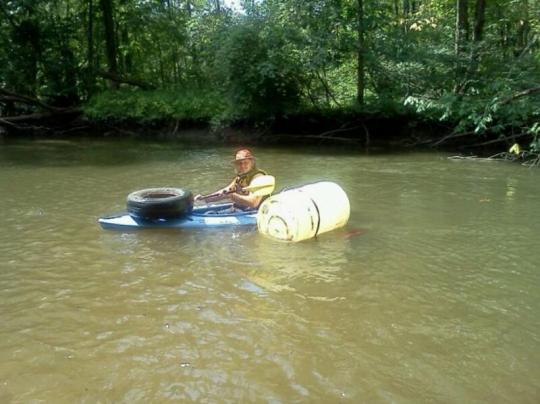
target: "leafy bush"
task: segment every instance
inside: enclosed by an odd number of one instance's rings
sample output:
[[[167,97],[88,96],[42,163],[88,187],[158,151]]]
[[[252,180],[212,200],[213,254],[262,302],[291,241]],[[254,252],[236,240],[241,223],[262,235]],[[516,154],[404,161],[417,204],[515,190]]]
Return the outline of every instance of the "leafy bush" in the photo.
[[[217,91],[213,91],[206,89],[187,89],[164,89],[148,91],[127,89],[103,92],[91,98],[83,110],[90,117],[96,119],[132,119],[144,122],[167,119],[189,120],[194,121],[209,122],[216,116],[221,115],[224,109],[224,104],[220,95]]]
[[[280,31],[265,28],[256,21],[244,21],[231,28],[221,44],[220,51],[216,54],[215,67],[217,81],[222,84],[223,94],[227,102],[226,119],[248,118],[263,119],[293,111],[300,103],[300,91],[298,85],[298,71],[287,52],[288,46]]]

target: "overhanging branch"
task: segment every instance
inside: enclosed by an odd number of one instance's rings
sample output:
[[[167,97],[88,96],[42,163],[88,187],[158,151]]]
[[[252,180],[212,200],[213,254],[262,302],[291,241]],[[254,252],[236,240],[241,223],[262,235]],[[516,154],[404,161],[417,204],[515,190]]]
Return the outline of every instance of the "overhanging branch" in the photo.
[[[540,86],[536,86],[538,87],[533,87],[515,94],[498,102],[498,104],[503,105],[509,104],[510,103],[517,99],[537,93],[540,93]]]

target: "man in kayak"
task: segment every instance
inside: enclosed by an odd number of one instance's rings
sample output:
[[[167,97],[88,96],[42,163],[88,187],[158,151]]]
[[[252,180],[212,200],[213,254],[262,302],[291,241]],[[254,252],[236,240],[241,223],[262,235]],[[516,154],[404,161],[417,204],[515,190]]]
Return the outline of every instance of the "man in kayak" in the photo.
[[[244,148],[237,151],[234,158],[233,163],[235,167],[236,176],[229,185],[207,196],[196,195],[194,201],[203,200],[209,202],[219,201],[228,198],[233,201],[233,207],[241,210],[250,209],[254,209],[258,207],[265,197],[261,196],[257,196],[242,190],[245,187],[249,186],[254,179],[261,176],[266,175],[266,173],[256,167],[256,162],[255,158],[249,149]]]

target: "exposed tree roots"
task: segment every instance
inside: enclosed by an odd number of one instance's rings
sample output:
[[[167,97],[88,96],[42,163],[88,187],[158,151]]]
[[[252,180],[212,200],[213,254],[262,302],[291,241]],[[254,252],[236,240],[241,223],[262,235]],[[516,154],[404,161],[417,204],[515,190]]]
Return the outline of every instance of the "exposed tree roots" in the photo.
[[[531,168],[540,166],[540,154],[536,153],[528,152],[523,152],[519,154],[514,154],[506,152],[502,152],[488,157],[468,156],[452,156],[447,159],[454,160],[462,160],[485,161],[499,161],[518,162],[527,167]]]

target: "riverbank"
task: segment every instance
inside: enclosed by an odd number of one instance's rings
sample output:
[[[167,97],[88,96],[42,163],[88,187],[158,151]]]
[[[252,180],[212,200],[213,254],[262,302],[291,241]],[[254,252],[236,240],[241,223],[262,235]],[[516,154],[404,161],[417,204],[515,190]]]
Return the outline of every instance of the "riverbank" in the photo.
[[[372,98],[363,106],[353,103],[325,107],[300,101],[276,109],[268,99],[256,109],[249,103],[226,97],[215,88],[197,87],[138,90],[125,88],[100,92],[86,101],[63,107],[39,99],[4,91],[3,94],[17,100],[18,109],[10,111],[9,116],[0,117],[0,136],[20,138],[62,137],[67,138],[86,137],[164,139],[200,144],[254,145],[261,144],[274,144],[321,145],[333,144],[378,150],[427,148],[487,156],[506,151],[517,143],[536,154],[540,146],[535,139],[539,128],[535,121],[535,114],[521,109],[522,118],[509,120],[509,111],[498,110],[492,113],[465,99],[456,104],[432,103],[426,106],[410,101]]]
[[[218,109],[214,104],[214,116],[209,111],[210,103],[202,103],[195,112],[192,104],[195,97],[190,98],[175,109],[167,110],[162,103],[156,108],[153,101],[160,98],[142,97],[129,93],[122,95],[117,97],[98,97],[92,102],[79,107],[55,108],[47,105],[45,110],[9,117],[0,118],[0,138],[69,138],[86,137],[173,140],[194,144],[254,145],[265,144],[306,145],[344,145],[367,150],[412,149],[440,149],[448,151],[487,156],[506,151],[517,142],[528,146],[534,139],[534,135],[520,132],[506,136],[488,131],[478,134],[473,131],[459,130],[459,124],[450,120],[437,119],[433,116],[419,113],[410,108],[397,105],[373,106],[369,109],[360,111],[354,108],[328,109],[306,109],[286,114],[237,117],[223,115],[218,119]]]
[[[78,137],[83,136],[110,138],[126,137],[133,138],[186,141],[190,143],[243,144],[249,145],[266,144],[348,144],[366,148],[410,148],[423,147],[450,133],[451,128],[439,122],[430,122],[412,114],[384,115],[380,113],[358,113],[339,111],[321,113],[311,111],[262,120],[242,119],[230,122],[226,125],[215,125],[203,119],[159,119],[147,120],[124,118],[95,119],[87,115],[81,110],[72,110],[61,114],[44,114],[25,120],[23,116],[17,121],[3,126],[0,135],[6,138]]]
[[[335,113],[331,114],[303,113],[260,122],[252,120],[241,120],[225,126],[214,126],[207,122],[188,119],[182,120],[162,119],[142,122],[134,119],[92,119],[83,114],[72,114],[70,119],[64,119],[55,122],[50,120],[9,128],[4,127],[0,134],[0,139],[41,138],[64,138],[74,139],[84,137],[111,139],[123,138],[149,140],[177,141],[195,145],[228,145],[233,146],[244,145],[248,146],[265,145],[289,145],[295,147],[305,145],[340,145],[365,150],[396,150],[435,149],[453,152],[486,156],[507,150],[517,140],[512,138],[491,138],[487,135],[477,136],[454,134],[450,124],[426,120],[412,114],[385,116],[378,114]]]
[[[94,136],[127,136],[137,138],[148,138],[187,141],[196,143],[249,144],[253,145],[262,144],[350,144],[368,148],[403,147],[416,147],[440,136],[441,131],[449,131],[440,124],[419,121],[418,117],[402,115],[384,117],[377,114],[347,114],[339,113],[328,115],[313,113],[302,113],[263,121],[243,120],[232,122],[226,126],[214,126],[208,123],[189,120],[161,120],[141,123],[135,120],[116,120],[86,121],[92,126]]]

